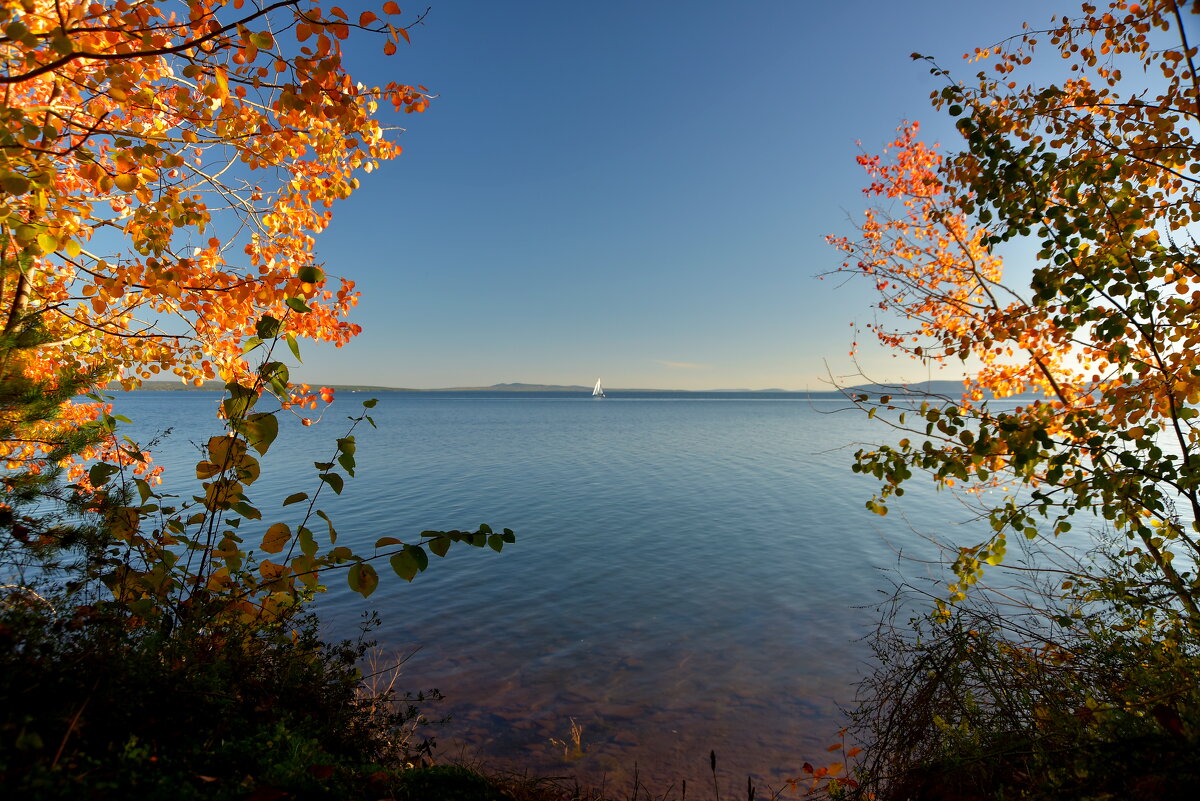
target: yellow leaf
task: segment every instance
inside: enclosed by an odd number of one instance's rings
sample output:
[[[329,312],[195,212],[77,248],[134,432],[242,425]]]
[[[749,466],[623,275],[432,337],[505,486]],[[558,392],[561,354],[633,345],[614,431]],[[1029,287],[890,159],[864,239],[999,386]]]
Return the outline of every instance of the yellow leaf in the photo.
[[[227,435],[211,437],[207,445],[210,461],[224,468],[232,466],[246,453],[246,443],[241,439]]]
[[[289,568],[285,565],[274,563],[269,560],[263,560],[259,566],[259,572],[263,579],[268,582],[276,581],[283,576]]]
[[[264,536],[261,547],[263,551],[274,554],[281,552],[291,538],[291,531],[287,524],[281,523],[276,523],[269,528]]]
[[[197,479],[203,479],[210,478],[222,472],[222,467],[205,460],[196,464],[196,475]]]

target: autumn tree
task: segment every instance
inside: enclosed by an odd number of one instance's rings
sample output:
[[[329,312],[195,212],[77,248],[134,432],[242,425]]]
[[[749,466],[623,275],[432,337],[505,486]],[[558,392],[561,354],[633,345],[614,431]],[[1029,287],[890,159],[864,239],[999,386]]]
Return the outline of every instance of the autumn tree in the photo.
[[[963,57],[978,70],[970,80],[918,53],[942,86],[931,95],[934,108],[953,117],[962,140],[945,149],[921,142],[918,123],[905,123],[883,153],[858,157],[871,179],[864,192],[875,201],[853,236],[829,238],[846,256],[840,272],[864,277],[878,290],[877,317],[869,326],[883,346],[928,364],[959,363],[967,374],[962,397],[922,397],[901,387],[886,395],[859,393],[855,400],[902,431],[898,443],[860,450],[853,468],[882,482],[867,508],[886,515],[890,501],[921,474],[967,498],[992,530],[982,541],[952,544],[953,582],[915,639],[881,627],[879,672],[866,683],[868,703],[860,711],[875,744],[866,774],[891,775],[890,789],[877,797],[917,797],[983,786],[1021,788],[1013,794],[1109,792],[1151,770],[1153,781],[1183,787],[1195,773],[1196,671],[1200,648],[1200,283],[1200,78],[1196,37],[1200,3],[1190,0],[1113,1],[1105,9],[1093,4]],[[995,595],[975,586],[988,566],[1003,564],[1012,541],[1054,544],[1073,527],[1093,534],[1099,552],[1062,563],[1025,563],[1020,595]],[[1035,68],[1063,77],[1054,82],[1023,77]],[[1042,599],[1019,614],[1017,599]],[[1125,769],[1144,758],[1164,765]]]
[[[865,192],[889,203],[868,212],[857,237],[831,240],[848,255],[843,270],[867,276],[880,292],[879,308],[911,324],[896,326],[885,315],[873,328],[881,342],[927,362],[968,361],[975,366],[962,399],[926,404],[916,414],[915,439],[860,453],[857,468],[885,481],[872,506],[878,512],[916,469],[931,474],[937,483],[979,490],[995,533],[988,541],[961,550],[952,598],[959,598],[985,564],[1002,560],[1008,537],[1058,534],[1095,516],[1131,538],[1130,553],[1161,613],[1200,626],[1194,559],[1200,555],[1200,436],[1195,423],[1200,402],[1200,273],[1194,225],[1200,221],[1200,80],[1188,27],[1200,4],[1163,1],[1138,4],[1118,2],[1103,11],[1085,3],[1081,18],[1067,17],[967,56],[990,67],[966,83],[931,61],[933,73],[947,82],[933,97],[934,107],[956,117],[964,147],[948,155],[919,141],[917,124],[905,125],[883,156],[860,156],[873,181]],[[1009,239],[1035,243],[1036,256],[1028,286],[1007,279],[998,248]],[[1069,68],[1069,78],[1052,85],[1020,84],[1021,70],[1046,51]],[[1030,391],[1042,398],[1015,406],[999,400]],[[1022,490],[1001,496],[986,491],[1002,484]]]
[[[287,502],[302,510],[295,523],[263,521],[246,488],[259,476],[258,459],[278,433],[277,415],[332,401],[332,391],[293,384],[281,353],[299,359],[302,340],[346,344],[360,329],[346,318],[358,299],[352,280],[330,276],[314,259],[314,238],[329,225],[333,206],[357,189],[360,176],[401,153],[381,114],[423,112],[432,98],[423,88],[397,83],[369,87],[352,79],[342,61],[349,42],[394,54],[420,18],[403,21],[396,2],[350,14],[338,6],[304,0],[5,0],[0,7],[0,360],[0,456],[7,470],[6,488],[58,466],[73,490],[103,516],[114,547],[95,570],[116,599],[141,615],[178,614],[182,604],[202,597],[239,616],[276,615],[319,587],[319,570],[336,564],[347,568],[352,588],[368,595],[378,581],[370,560],[336,544],[336,530],[315,504],[317,491],[297,492]],[[212,438],[195,476],[204,483],[193,500],[171,506],[156,495],[157,472],[144,448],[121,439],[110,399],[94,393],[113,380],[127,390],[156,375],[196,384],[219,379],[229,392],[221,410],[228,432]],[[354,469],[355,440],[350,428],[318,469],[317,487],[337,492]],[[385,538],[380,545],[398,573],[410,579],[428,563],[422,543]],[[499,547],[512,536],[484,529],[424,538],[439,555],[455,539]],[[26,535],[8,546],[54,541],[35,516],[16,521]],[[315,536],[308,521],[321,518],[327,535]],[[53,402],[30,406],[35,395]]]

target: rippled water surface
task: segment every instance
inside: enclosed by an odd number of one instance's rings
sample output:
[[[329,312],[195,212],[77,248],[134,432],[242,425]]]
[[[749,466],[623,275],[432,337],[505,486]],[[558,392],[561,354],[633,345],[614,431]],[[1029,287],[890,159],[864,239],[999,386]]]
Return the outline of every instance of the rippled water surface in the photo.
[[[391,653],[417,651],[405,666],[402,682],[408,689],[439,688],[447,697],[434,711],[453,718],[438,734],[439,753],[478,755],[498,764],[622,785],[635,768],[659,791],[678,779],[707,782],[710,749],[730,783],[749,774],[777,787],[807,759],[818,760],[838,729],[837,703],[848,703],[868,650],[859,639],[869,631],[898,551],[922,553],[921,531],[942,535],[965,514],[947,497],[911,491],[898,511],[882,519],[863,508],[874,483],[849,471],[853,452],[861,441],[890,436],[838,402],[796,395],[618,394],[602,400],[564,394],[382,393],[373,414],[379,429],[359,429],[358,474],[339,498],[321,499],[343,538],[365,549],[383,534],[410,538],[424,529],[473,528],[482,522],[514,528],[519,540],[500,554],[460,546],[409,585],[392,575],[366,603],[337,580],[319,604],[332,636],[352,636],[364,608],[378,609],[384,624],[374,634]],[[207,438],[218,397],[211,393],[145,392],[117,399],[141,434],[173,426],[158,458],[170,468],[169,486],[187,490],[195,443]],[[266,509],[270,498],[314,487],[312,461],[327,459],[346,418],[367,395],[342,392],[322,423],[310,430],[291,423],[269,455],[253,497]],[[583,757],[567,761],[552,738],[569,742],[572,720],[582,728]]]

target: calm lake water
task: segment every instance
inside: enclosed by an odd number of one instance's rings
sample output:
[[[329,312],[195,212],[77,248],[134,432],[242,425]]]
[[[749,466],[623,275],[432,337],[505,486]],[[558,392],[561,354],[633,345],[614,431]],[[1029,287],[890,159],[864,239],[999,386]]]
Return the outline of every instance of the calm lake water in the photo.
[[[401,680],[406,689],[440,688],[447,700],[429,710],[452,720],[437,732],[438,754],[483,757],[493,764],[623,786],[638,764],[642,779],[659,792],[681,779],[711,787],[709,751],[717,751],[725,792],[744,785],[746,774],[777,788],[807,760],[824,759],[841,723],[837,704],[848,704],[870,651],[860,639],[870,631],[899,556],[933,554],[922,534],[971,540],[966,511],[951,497],[914,487],[885,519],[864,509],[875,483],[850,471],[853,451],[865,440],[887,441],[892,433],[837,401],[794,394],[616,393],[604,400],[566,394],[466,393],[377,393],[376,429],[359,428],[358,473],[339,498],[323,491],[321,506],[333,517],[342,538],[365,550],[381,535],[413,539],[422,529],[474,528],[482,522],[514,528],[519,540],[502,553],[459,546],[409,585],[384,570],[380,589],[366,602],[337,577],[318,604],[331,637],[353,636],[363,609],[378,609],[384,624],[374,634],[389,654],[411,654]],[[190,495],[196,443],[214,432],[215,392],[140,392],[118,397],[117,409],[136,420],[130,431],[140,436],[174,427],[157,451],[171,487]],[[291,492],[316,488],[312,460],[326,460],[363,394],[342,392],[321,425],[309,429],[292,422],[270,453],[252,497],[266,510]],[[552,738],[569,742],[572,721],[582,728],[583,758],[567,760]]]

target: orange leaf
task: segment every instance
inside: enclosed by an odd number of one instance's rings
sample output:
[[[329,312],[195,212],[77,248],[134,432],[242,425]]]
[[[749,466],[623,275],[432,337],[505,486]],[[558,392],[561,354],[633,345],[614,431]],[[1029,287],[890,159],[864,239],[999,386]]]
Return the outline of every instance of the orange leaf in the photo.
[[[364,11],[360,16],[358,24],[363,27],[378,19],[377,15],[373,12],[369,11]]]
[[[291,533],[289,527],[283,523],[276,523],[270,527],[264,536],[261,546],[263,551],[274,554],[281,552],[283,548],[291,538]]]
[[[406,29],[400,28],[398,32],[405,40],[407,42],[411,45],[411,41]]]
[[[385,55],[392,55],[396,52],[397,48],[394,42],[388,40],[384,45],[383,52],[384,50]]]
[[[842,748],[842,743],[837,743],[827,747],[826,750],[831,752],[838,750]]]
[[[332,15],[344,20],[348,20],[349,19],[347,15],[339,6],[333,6],[330,8],[330,12]]]
[[[396,2],[390,0],[383,5],[383,13],[391,15],[398,15],[402,13],[400,8]]]

